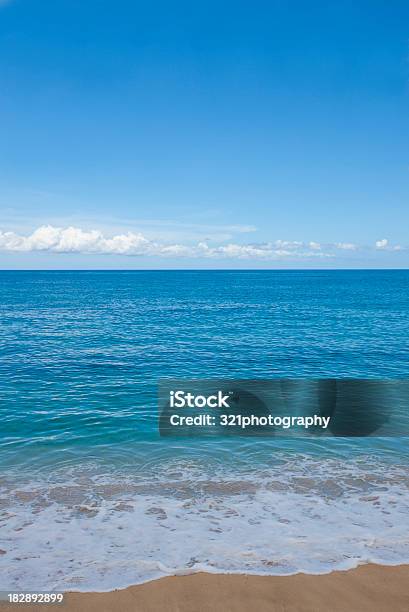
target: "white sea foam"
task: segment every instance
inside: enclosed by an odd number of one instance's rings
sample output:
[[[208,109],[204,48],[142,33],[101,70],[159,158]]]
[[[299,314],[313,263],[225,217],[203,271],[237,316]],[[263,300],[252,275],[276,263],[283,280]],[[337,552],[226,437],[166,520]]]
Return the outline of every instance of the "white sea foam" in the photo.
[[[2,495],[0,556],[1,578],[0,590],[111,590],[169,575],[192,573],[197,571],[260,574],[324,573],[337,569],[347,569],[366,562],[393,564],[409,562],[409,537],[407,529],[409,510],[408,470],[404,466],[388,465],[367,459],[345,462],[302,457],[282,463],[273,470],[262,469],[235,473],[222,467],[214,471],[185,462],[164,466],[149,478],[103,474],[84,468],[58,473],[48,480],[15,484],[4,482]]]

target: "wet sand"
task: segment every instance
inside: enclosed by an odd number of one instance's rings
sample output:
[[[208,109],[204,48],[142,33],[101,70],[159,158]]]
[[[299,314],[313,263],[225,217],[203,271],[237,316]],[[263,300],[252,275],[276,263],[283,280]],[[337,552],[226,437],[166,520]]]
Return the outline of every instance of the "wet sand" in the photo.
[[[285,577],[273,576],[219,575],[202,573],[185,576],[169,577],[121,590],[107,593],[66,593],[63,605],[0,604],[1,612],[23,609],[27,612],[44,612],[58,609],[65,612],[249,612],[254,610],[264,612],[409,612],[409,565],[390,567],[366,565],[352,570],[317,576],[301,574]]]

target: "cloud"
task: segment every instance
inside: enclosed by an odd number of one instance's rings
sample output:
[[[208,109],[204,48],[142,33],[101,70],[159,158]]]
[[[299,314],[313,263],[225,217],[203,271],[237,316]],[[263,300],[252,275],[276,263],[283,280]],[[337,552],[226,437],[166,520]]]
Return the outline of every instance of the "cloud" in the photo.
[[[34,251],[49,251],[57,253],[95,253],[137,255],[152,254],[156,247],[155,243],[151,242],[140,233],[133,233],[119,234],[112,237],[105,237],[99,230],[84,230],[76,227],[60,228],[49,225],[45,225],[38,228],[31,234],[27,236],[19,235],[13,232],[0,232],[0,249],[4,250],[25,252]]]
[[[376,241],[375,245],[377,249],[383,249],[387,248],[388,244],[388,240],[386,239],[382,239],[377,241]]]
[[[335,247],[341,250],[345,250],[354,251],[358,249],[359,248],[356,244],[352,243],[346,243],[342,242],[340,243],[335,243]]]
[[[201,240],[195,243],[169,242],[149,238],[141,232],[127,232],[108,235],[99,230],[94,229],[90,230],[72,226],[66,227],[59,227],[51,225],[41,225],[30,234],[25,235],[10,231],[0,231],[0,251],[19,252],[37,252],[117,255],[132,256],[153,256],[165,258],[183,258],[246,259],[271,260],[309,258],[324,258],[335,257],[339,251],[355,251],[361,247],[349,242],[323,244],[313,241],[307,242],[282,240],[260,243],[241,244],[233,242],[217,243]],[[376,242],[375,248],[379,250],[403,250],[399,245],[391,247],[385,238]]]
[[[277,259],[290,257],[329,256],[317,250],[317,242],[306,246],[303,242],[278,240],[272,243],[250,244],[238,244],[231,242],[227,244],[212,246],[205,241],[190,245],[176,243],[170,244],[151,240],[139,232],[133,232],[121,233],[110,237],[104,235],[100,230],[86,230],[72,226],[65,228],[57,227],[50,225],[43,225],[28,235],[23,235],[10,231],[0,232],[0,250],[6,251],[23,252],[43,251],[57,253],[108,254],[136,256],[227,258],[242,259]]]
[[[400,245],[390,245],[388,240],[385,238],[375,242],[375,247],[377,250],[394,251],[400,251],[407,250],[406,248]]]

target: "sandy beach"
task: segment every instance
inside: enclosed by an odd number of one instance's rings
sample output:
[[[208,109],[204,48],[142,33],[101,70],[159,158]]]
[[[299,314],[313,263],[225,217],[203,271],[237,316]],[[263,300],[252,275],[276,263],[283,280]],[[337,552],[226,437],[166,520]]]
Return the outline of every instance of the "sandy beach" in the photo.
[[[390,567],[367,565],[348,571],[339,571],[319,576],[300,574],[286,577],[272,576],[219,575],[201,573],[187,576],[169,577],[121,590],[107,593],[67,593],[63,605],[2,605],[1,610],[5,612],[21,608],[28,612],[40,612],[58,608],[70,612],[223,612],[246,612],[256,609],[263,612],[407,612],[409,608],[409,565]]]

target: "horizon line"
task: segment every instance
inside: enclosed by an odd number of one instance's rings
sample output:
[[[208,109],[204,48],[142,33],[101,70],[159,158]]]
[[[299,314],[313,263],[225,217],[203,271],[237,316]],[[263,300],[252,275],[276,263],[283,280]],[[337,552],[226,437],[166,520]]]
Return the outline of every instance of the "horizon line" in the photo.
[[[383,267],[385,268],[354,268],[349,268],[128,268],[130,269],[122,268],[0,268],[0,272],[274,272],[296,272],[302,271],[315,272],[358,271],[409,271],[409,267],[395,268]]]

